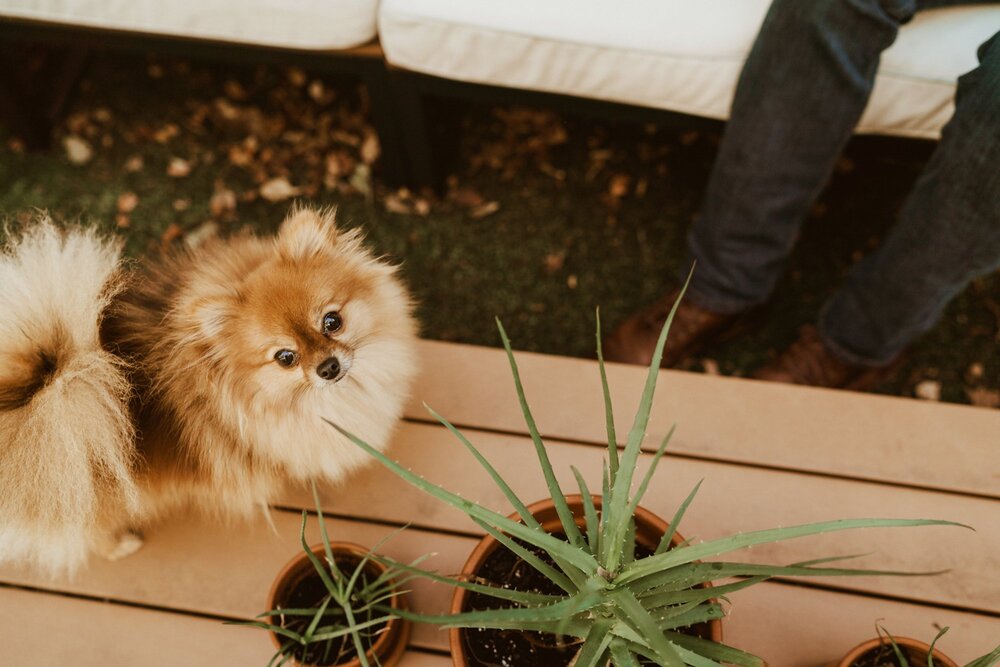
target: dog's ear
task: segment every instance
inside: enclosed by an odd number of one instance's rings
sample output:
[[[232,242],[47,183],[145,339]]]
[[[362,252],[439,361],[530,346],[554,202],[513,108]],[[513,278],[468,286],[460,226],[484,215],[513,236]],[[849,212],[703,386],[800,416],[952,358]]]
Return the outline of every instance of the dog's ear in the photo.
[[[298,208],[292,210],[281,226],[278,236],[278,243],[282,252],[293,258],[301,258],[316,254],[334,245],[338,239],[338,233],[335,226],[333,211],[318,211],[306,208]]]
[[[190,312],[196,325],[197,333],[205,339],[214,339],[222,334],[225,329],[226,322],[233,311],[233,298],[227,295],[220,294],[199,298],[190,305]]]

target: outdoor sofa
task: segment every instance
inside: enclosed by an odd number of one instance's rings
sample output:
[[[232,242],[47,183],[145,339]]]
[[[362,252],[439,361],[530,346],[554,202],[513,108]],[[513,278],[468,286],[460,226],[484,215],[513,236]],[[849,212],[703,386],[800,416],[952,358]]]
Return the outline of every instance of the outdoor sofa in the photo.
[[[769,5],[769,0],[433,0],[178,0],[0,0],[0,20],[5,38],[60,38],[66,43],[168,50],[246,60],[278,60],[354,72],[365,80],[372,94],[374,120],[382,137],[389,180],[433,181],[435,168],[424,105],[429,96],[487,97],[502,101],[569,105],[574,109],[654,118],[672,114],[725,120],[739,72]],[[857,131],[934,140],[952,112],[956,79],[976,66],[976,48],[1000,29],[1000,2],[923,11],[901,30],[898,40],[883,56],[873,96]]]

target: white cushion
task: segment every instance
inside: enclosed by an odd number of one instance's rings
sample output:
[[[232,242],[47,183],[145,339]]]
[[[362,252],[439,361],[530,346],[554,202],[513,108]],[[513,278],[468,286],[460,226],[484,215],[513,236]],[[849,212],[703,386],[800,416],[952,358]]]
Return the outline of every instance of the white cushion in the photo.
[[[379,36],[387,60],[398,67],[455,80],[574,95],[670,110],[719,119],[727,118],[737,78],[769,5],[769,0],[461,0],[382,0],[379,16]],[[976,48],[1000,29],[1000,4],[925,11],[904,27],[896,43],[885,53],[872,97],[858,131],[935,138],[952,113],[956,77],[976,66]]]
[[[375,37],[378,0],[0,0],[0,16],[98,28],[287,48],[315,50],[343,49],[366,43]]]

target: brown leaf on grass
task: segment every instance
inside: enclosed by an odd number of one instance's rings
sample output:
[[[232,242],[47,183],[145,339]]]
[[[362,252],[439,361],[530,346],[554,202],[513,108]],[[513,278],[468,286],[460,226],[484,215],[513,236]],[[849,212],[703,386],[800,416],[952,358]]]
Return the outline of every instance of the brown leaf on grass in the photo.
[[[126,172],[133,173],[141,171],[144,167],[144,161],[142,156],[138,154],[134,154],[127,158],[123,166]]]
[[[285,177],[271,178],[260,187],[260,195],[266,200],[273,203],[293,197],[299,194],[300,190],[294,186]]]
[[[377,160],[380,154],[380,146],[378,137],[374,132],[370,132],[365,135],[360,147],[359,152],[362,161],[366,164],[371,165]]]
[[[163,233],[161,236],[161,245],[163,249],[167,249],[177,240],[183,236],[183,230],[177,223],[171,223]]]
[[[320,80],[313,80],[309,85],[307,91],[310,98],[317,104],[321,106],[326,106],[332,103],[336,98],[336,91],[328,87]]]
[[[966,380],[970,382],[976,382],[982,379],[985,374],[985,366],[980,362],[974,362],[966,369]]]
[[[447,194],[447,200],[462,208],[471,208],[483,205],[484,198],[476,191],[469,187],[452,188]]]
[[[77,135],[69,135],[63,139],[63,146],[70,163],[79,166],[85,165],[93,159],[94,152],[89,142]]]
[[[223,89],[226,95],[230,98],[237,101],[245,101],[248,97],[247,91],[237,80],[229,79],[224,84]]]
[[[133,192],[126,192],[119,195],[116,204],[117,213],[127,215],[135,209],[139,202],[139,197]]]
[[[126,229],[130,227],[131,221],[129,215],[120,213],[115,216],[116,226],[121,229]]]
[[[218,234],[219,228],[217,224],[213,221],[206,221],[184,235],[184,243],[189,247],[194,248],[202,244],[206,241],[214,237]]]
[[[173,178],[182,178],[186,177],[191,173],[192,167],[190,162],[180,157],[172,157],[168,163],[167,169],[166,171],[167,175]]]
[[[567,287],[570,289],[576,289],[578,285],[578,277],[574,274],[570,274],[567,278]]]
[[[414,210],[417,214],[421,216],[425,216],[429,215],[431,208],[431,204],[427,199],[423,198],[416,198],[414,201]]]
[[[626,174],[615,174],[610,181],[608,191],[609,196],[617,200],[627,195],[630,189],[631,177]]]
[[[399,214],[409,214],[413,213],[413,207],[398,193],[391,193],[386,196],[383,203],[387,211]]]
[[[286,74],[289,82],[294,86],[298,88],[304,86],[308,80],[305,71],[298,67],[292,66],[287,69]]]
[[[916,385],[914,389],[915,396],[922,399],[932,401],[939,401],[941,396],[941,383],[935,380],[923,380]]]
[[[191,200],[186,198],[180,198],[172,201],[172,208],[178,212],[182,212],[190,208]]]
[[[543,260],[543,266],[547,274],[552,274],[563,268],[565,262],[566,254],[565,250],[558,252],[546,254]]]
[[[469,210],[469,215],[474,219],[479,219],[487,217],[499,211],[501,205],[496,201],[489,201],[474,207]]]
[[[972,405],[991,408],[1000,408],[1000,390],[984,388],[967,388],[966,393]]]
[[[179,135],[180,131],[177,125],[170,122],[153,132],[153,137],[154,141],[160,144],[166,144],[172,139]]]
[[[219,218],[233,213],[236,209],[237,205],[237,201],[235,193],[231,190],[218,184],[209,202],[209,208],[211,215],[215,218]]]

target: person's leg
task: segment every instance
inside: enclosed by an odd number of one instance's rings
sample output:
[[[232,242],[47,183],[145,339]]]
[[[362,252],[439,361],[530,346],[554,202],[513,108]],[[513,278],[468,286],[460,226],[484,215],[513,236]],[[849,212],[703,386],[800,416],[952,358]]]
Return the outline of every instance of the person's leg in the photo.
[[[680,305],[662,362],[669,367],[738,329],[741,314],[768,298],[808,208],[826,180],[841,149],[851,135],[871,92],[880,53],[894,41],[900,24],[908,20],[917,8],[917,0],[774,0],[742,72],[722,144],[711,175],[700,217],[690,235],[690,253],[697,264],[686,299]],[[678,293],[674,290],[625,320],[603,341],[606,357],[611,360],[639,364],[649,363],[661,326]]]
[[[768,299],[808,210],[828,178],[838,156],[852,134],[870,96],[881,52],[894,42],[900,25],[910,19],[918,7],[916,0],[774,0],[741,75],[724,137],[708,185],[701,213],[689,237],[690,254],[697,263],[688,296],[695,304],[719,314],[739,313]]]
[[[879,248],[853,268],[845,284],[826,305],[819,320],[820,337],[837,357],[849,363],[874,366],[889,363],[908,344],[935,324],[948,302],[974,278],[1000,267],[1000,32],[979,49],[980,66],[959,79],[954,116],[944,128],[940,142],[904,206],[900,219]]]

